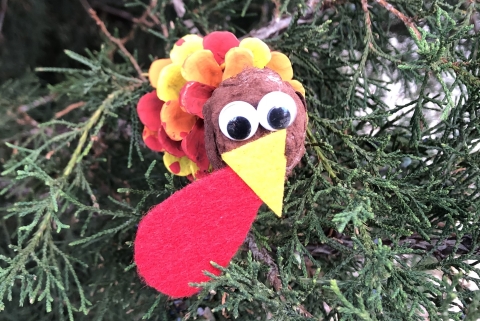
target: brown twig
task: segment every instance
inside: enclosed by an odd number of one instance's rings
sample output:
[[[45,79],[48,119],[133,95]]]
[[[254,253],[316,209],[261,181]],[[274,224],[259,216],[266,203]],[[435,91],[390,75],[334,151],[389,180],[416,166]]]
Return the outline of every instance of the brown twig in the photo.
[[[368,29],[371,30],[371,20],[369,11],[368,6],[368,1],[366,0],[361,0],[362,9],[364,12],[365,18],[365,22]]]
[[[67,114],[73,110],[83,106],[85,105],[85,102],[83,101],[79,101],[81,102],[74,103],[69,105],[64,109],[56,113],[55,112],[54,119],[56,119],[60,118]]]
[[[137,72],[139,77],[143,82],[148,80],[143,76],[142,71],[136,60],[128,50],[126,49],[122,40],[115,37],[110,33],[103,22],[98,16],[95,10],[90,6],[86,0],[79,0],[83,6],[105,35],[111,42],[118,46],[118,47],[128,58],[133,66]]]
[[[408,17],[404,14],[398,10],[385,0],[374,0],[383,7],[402,21],[407,27],[408,28],[412,29],[419,40],[423,38],[422,37],[421,34],[414,23],[412,18]],[[362,0],[362,8],[363,6],[363,2],[366,0]]]
[[[110,6],[96,1],[92,3],[92,7],[97,8],[102,11],[132,22],[135,24],[132,30],[135,30],[137,26],[152,28],[156,26],[159,26],[164,36],[168,38],[168,30],[165,25],[162,24],[159,18],[152,13],[152,10],[157,6],[158,0],[151,0],[149,5],[142,15],[138,18],[126,11],[116,8]],[[184,2],[177,0],[172,3],[175,5],[179,6]],[[181,7],[175,7],[177,15],[181,16],[178,10],[181,10]],[[152,21],[148,20],[149,17]]]
[[[460,240],[456,235],[452,235],[444,240],[437,237],[428,241],[424,239],[419,235],[415,234],[411,236],[402,238],[399,242],[399,245],[412,249],[427,252],[431,251],[435,248],[432,254],[434,256],[440,261],[455,251],[456,255],[469,253],[476,254],[480,254],[480,249],[471,235],[464,235]],[[325,243],[320,244],[311,244],[307,245],[307,249],[313,257],[326,256],[335,256],[340,255],[340,251],[337,248]],[[355,246],[350,236],[334,231],[331,239],[333,239],[343,246],[351,249]],[[388,246],[394,246],[394,243],[388,239],[382,239],[382,244]]]
[[[274,3],[275,7],[272,19],[266,26],[258,29],[253,30],[246,36],[255,37],[261,39],[266,39],[270,38],[274,35],[286,29],[289,25],[291,21],[292,17],[291,15],[284,17],[280,17],[279,6],[280,2],[275,0]],[[311,23],[314,19],[314,17],[319,15],[321,11],[326,10],[336,5],[340,5],[344,4],[348,2],[348,0],[324,0],[320,6],[317,5],[321,2],[318,0],[309,0],[307,4],[308,9],[306,13],[297,23],[298,25]]]
[[[288,27],[292,19],[291,15],[284,17],[280,17],[280,1],[273,0],[275,7],[272,19],[266,26],[255,30],[250,31],[250,33],[246,36],[255,37],[261,39],[266,39],[270,38],[274,35],[282,31]],[[315,14],[316,14],[314,8],[315,2],[310,1],[309,5],[308,3],[309,8],[308,12],[302,18],[298,20],[297,24],[306,24],[312,22]]]
[[[101,11],[118,17],[132,22],[136,18],[132,14],[124,10],[119,9],[114,7],[112,7],[100,1],[92,1],[91,5],[93,9],[97,9]]]
[[[301,314],[306,317],[311,318],[315,317],[308,311],[306,309],[303,305],[300,304],[293,308],[296,310]]]
[[[259,249],[252,234],[250,232],[246,238],[244,244],[246,244],[249,250],[251,251],[254,258],[267,264],[270,268],[268,273],[267,278],[271,285],[278,291],[282,288],[282,284],[279,276],[279,272],[278,267],[266,249]]]
[[[226,293],[225,291],[222,296],[221,303],[222,301],[222,305],[224,305],[226,303],[226,299],[228,295],[227,291]],[[228,313],[226,312],[225,308],[222,308],[222,314],[224,317],[228,319],[229,317]]]
[[[278,20],[280,17],[280,12],[281,4],[279,0],[272,0],[272,3],[273,1],[275,7],[273,15],[273,19],[276,20]]]
[[[160,27],[164,36],[164,37],[168,38],[169,36],[168,30],[166,26],[165,25],[161,23],[160,19],[152,13],[152,10],[157,6],[158,0],[151,0],[149,5],[148,7],[142,15],[141,17],[133,19],[133,22],[138,24],[142,24],[150,27],[151,28],[156,25]],[[147,16],[148,17],[152,20],[153,20],[153,23],[147,20]],[[177,10],[176,6],[175,9]]]

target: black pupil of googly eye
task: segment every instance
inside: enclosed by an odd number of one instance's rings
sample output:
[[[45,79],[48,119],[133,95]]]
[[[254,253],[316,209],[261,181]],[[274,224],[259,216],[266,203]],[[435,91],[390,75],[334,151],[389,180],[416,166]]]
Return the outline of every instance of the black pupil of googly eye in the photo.
[[[268,123],[272,128],[277,129],[285,129],[290,124],[291,116],[290,111],[285,107],[274,107],[268,112],[267,119]]]
[[[227,127],[227,131],[231,138],[235,139],[240,140],[244,139],[248,137],[251,131],[251,126],[250,122],[247,118],[240,116],[238,116],[233,118],[228,122]]]

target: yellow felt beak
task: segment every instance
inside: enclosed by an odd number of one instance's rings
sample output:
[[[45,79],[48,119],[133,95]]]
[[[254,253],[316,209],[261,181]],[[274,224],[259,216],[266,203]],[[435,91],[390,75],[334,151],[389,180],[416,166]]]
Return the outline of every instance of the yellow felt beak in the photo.
[[[281,217],[283,205],[284,183],[286,168],[285,146],[286,142],[286,130],[284,129],[272,133],[257,140],[251,142],[238,148],[225,153],[221,155],[222,158],[257,195],[277,216]]]

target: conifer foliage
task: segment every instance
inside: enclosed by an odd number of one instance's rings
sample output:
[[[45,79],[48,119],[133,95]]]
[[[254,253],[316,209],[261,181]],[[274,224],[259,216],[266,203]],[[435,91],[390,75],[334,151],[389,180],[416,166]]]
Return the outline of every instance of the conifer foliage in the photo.
[[[480,230],[480,93],[479,56],[480,5],[475,1],[419,0],[245,0],[133,0],[117,1],[95,0],[64,1],[0,0],[0,145],[0,320],[394,320],[477,320],[480,316]],[[305,156],[286,184],[283,218],[262,207],[242,248],[221,275],[202,285],[201,293],[190,298],[172,300],[143,285],[132,258],[132,244],[138,223],[147,210],[190,182],[184,178],[174,177],[164,168],[160,155],[144,147],[135,107],[140,96],[152,90],[145,75],[152,59],[166,57],[176,40],[188,33],[203,35],[216,30],[232,31],[239,37],[255,36],[290,57],[296,77],[305,86],[309,117]]]

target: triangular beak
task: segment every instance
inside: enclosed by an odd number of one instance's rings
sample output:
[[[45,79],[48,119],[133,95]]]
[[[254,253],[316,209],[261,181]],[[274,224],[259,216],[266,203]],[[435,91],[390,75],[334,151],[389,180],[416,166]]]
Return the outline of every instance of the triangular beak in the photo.
[[[274,132],[231,151],[225,153],[220,156],[236,173],[257,195],[277,216],[281,217],[283,205],[284,183],[286,168],[285,146],[286,142],[286,129]]]

